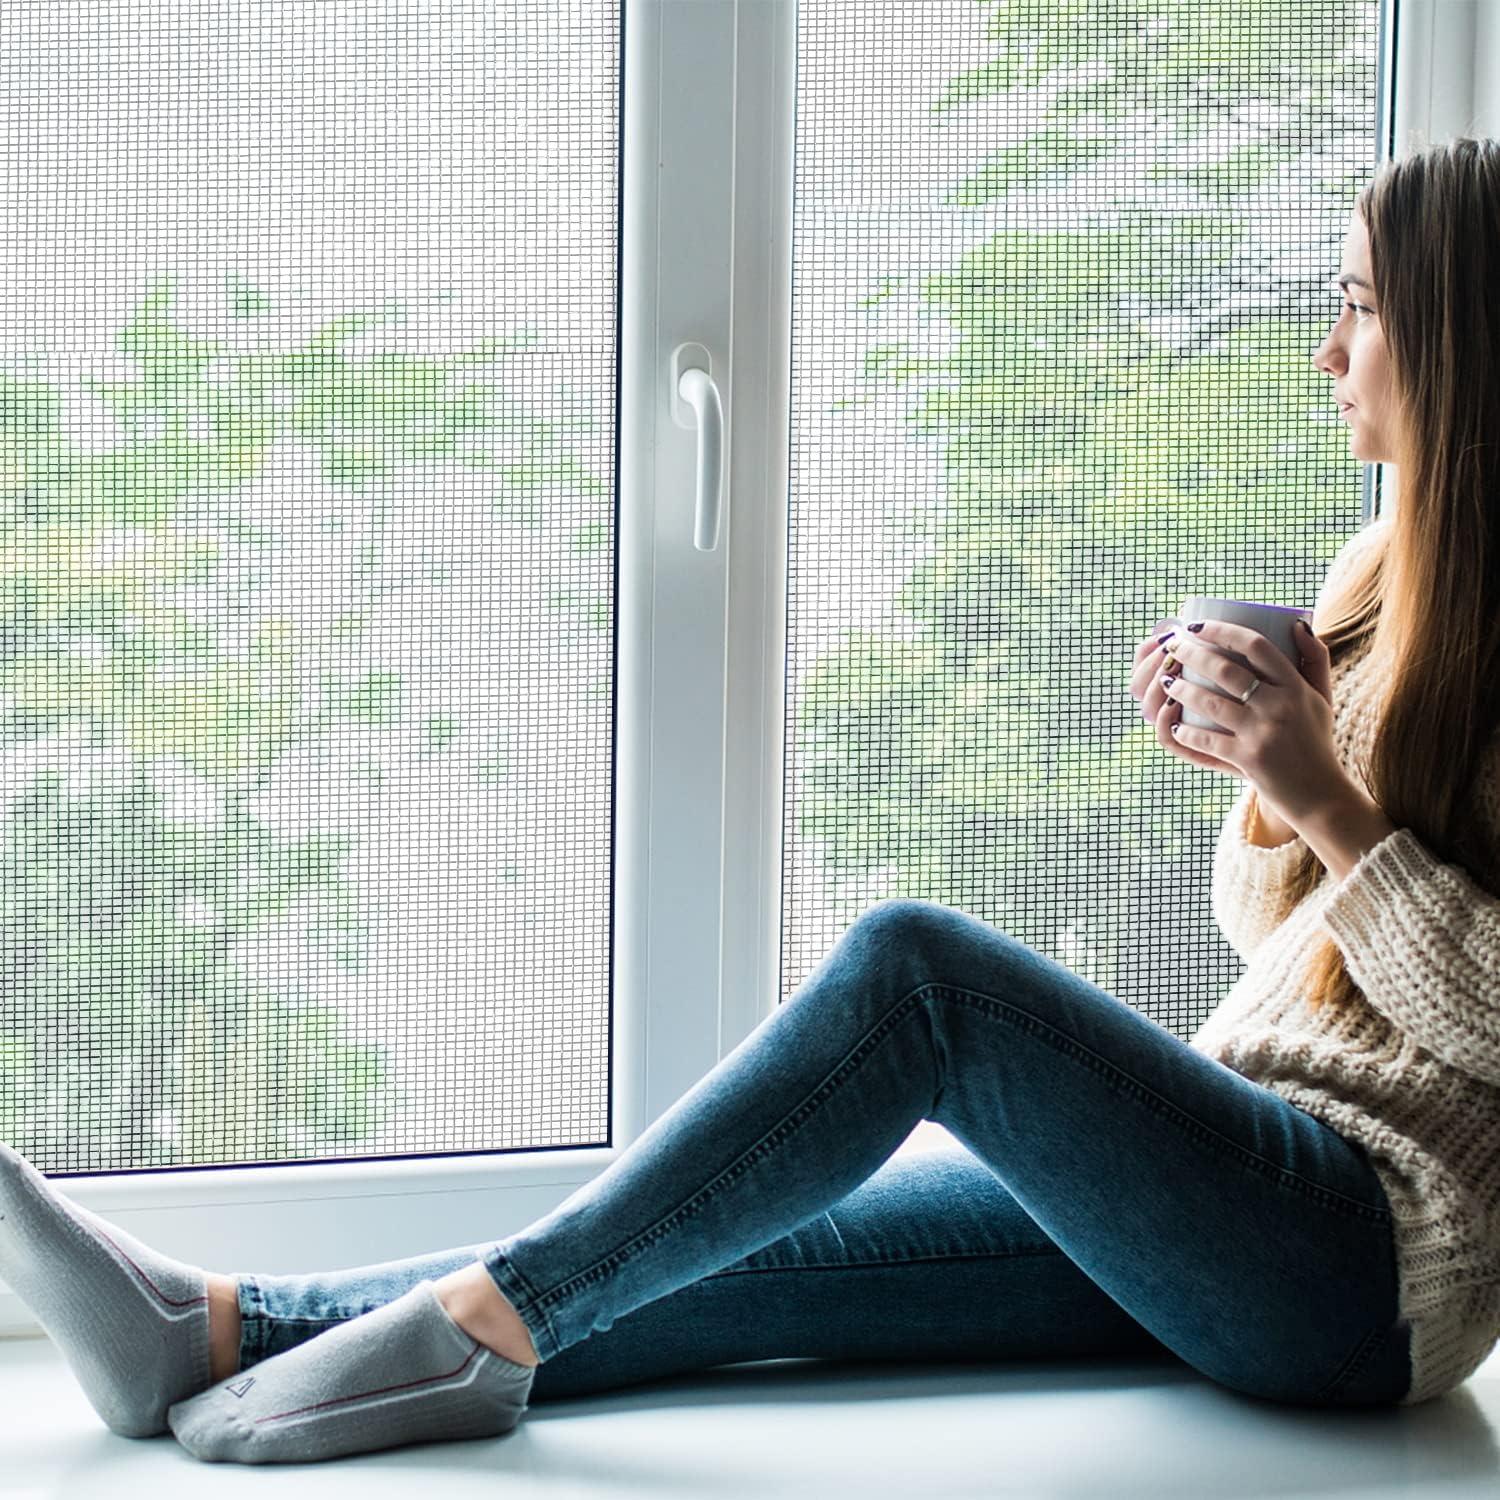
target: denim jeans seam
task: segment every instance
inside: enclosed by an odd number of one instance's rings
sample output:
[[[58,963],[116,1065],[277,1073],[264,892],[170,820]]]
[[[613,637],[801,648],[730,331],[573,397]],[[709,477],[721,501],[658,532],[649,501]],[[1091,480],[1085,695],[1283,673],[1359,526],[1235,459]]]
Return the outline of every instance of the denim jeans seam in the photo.
[[[252,1277],[240,1277],[236,1288],[237,1298],[242,1316],[267,1316],[267,1309],[263,1291],[257,1280]],[[252,1304],[247,1310],[245,1305],[247,1300]]]
[[[999,1018],[1032,1030],[1043,1041],[1087,1067],[1118,1089],[1121,1081],[1136,1098],[1154,1112],[1177,1123],[1202,1143],[1226,1150],[1257,1170],[1275,1174],[1285,1186],[1309,1197],[1327,1209],[1387,1224],[1393,1220],[1390,1209],[1362,1203],[1326,1186],[1311,1181],[1239,1144],[1186,1112],[1145,1084],[1080,1042],[1018,1006],[983,993],[946,985],[931,985],[930,989],[999,1008]]]
[[[805,1262],[796,1265],[730,1268],[710,1273],[701,1280],[705,1281],[732,1276],[794,1273],[811,1270],[843,1271],[911,1266],[952,1262],[969,1262],[995,1260],[1016,1260],[1028,1258],[1061,1256],[1065,1253],[1059,1248],[1050,1249],[923,1255],[907,1257],[874,1258],[843,1262]]]
[[[323,1323],[335,1325],[375,1311],[376,1307],[365,1307],[356,1312],[346,1312],[336,1315],[314,1317],[285,1314],[253,1314],[257,1319],[263,1318],[267,1321],[282,1323]]]
[[[513,1263],[509,1257],[499,1252],[506,1273],[516,1284],[516,1289],[525,1299],[524,1303],[516,1304],[518,1308],[523,1305],[532,1306],[541,1298],[537,1288],[518,1266]]]
[[[236,1297],[241,1319],[238,1364],[242,1368],[263,1359],[271,1325],[276,1318],[267,1308],[262,1290],[257,1281],[252,1278],[241,1278],[236,1289]]]
[[[1374,1329],[1366,1334],[1332,1379],[1311,1398],[1315,1402],[1323,1402],[1331,1400],[1347,1387],[1370,1364],[1389,1338],[1392,1330],[1388,1327]]]
[[[496,1245],[491,1252],[497,1257],[493,1265],[487,1256],[481,1257],[480,1262],[519,1316],[529,1324],[528,1315],[534,1314],[542,1326],[531,1330],[536,1351],[545,1358],[555,1352],[560,1342],[555,1324],[534,1285],[509,1256]],[[544,1353],[543,1343],[551,1347]]]
[[[832,1090],[836,1090],[890,1032],[917,1010],[928,987],[923,984],[892,1005],[815,1088],[770,1131],[685,1202],[612,1253],[542,1294],[534,1304],[545,1317],[545,1308],[586,1289],[610,1275],[640,1249],[646,1249],[673,1230],[780,1145],[806,1121]]]

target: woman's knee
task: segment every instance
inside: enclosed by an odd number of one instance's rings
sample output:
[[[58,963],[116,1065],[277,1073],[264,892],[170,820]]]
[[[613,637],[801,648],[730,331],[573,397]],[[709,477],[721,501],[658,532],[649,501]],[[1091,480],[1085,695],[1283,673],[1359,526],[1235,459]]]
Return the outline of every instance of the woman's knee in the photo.
[[[931,940],[950,941],[960,925],[973,920],[952,908],[933,901],[911,898],[886,898],[866,908],[849,928],[849,934],[859,934],[862,939],[873,946],[908,952],[926,947]]]
[[[970,974],[994,978],[996,965],[1000,965],[1001,982],[1011,971],[1013,960],[1024,964],[1028,949],[1000,929],[958,909],[933,901],[911,898],[889,898],[869,906],[848,929],[844,940],[863,962],[880,965],[883,972],[898,965],[912,988],[935,982],[956,983],[955,976]]]
[[[934,971],[934,960],[946,942],[951,945],[951,922],[958,914],[931,901],[891,897],[867,907],[850,925],[830,957],[842,965],[855,965],[868,975],[898,988],[903,995],[930,982]]]

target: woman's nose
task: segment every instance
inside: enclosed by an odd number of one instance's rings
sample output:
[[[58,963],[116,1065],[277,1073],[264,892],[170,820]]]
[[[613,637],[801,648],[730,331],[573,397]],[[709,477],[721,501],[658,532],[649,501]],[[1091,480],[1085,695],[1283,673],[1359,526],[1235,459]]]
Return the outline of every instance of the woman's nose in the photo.
[[[1346,364],[1342,351],[1332,342],[1326,338],[1315,350],[1312,356],[1312,364],[1320,371],[1336,375]]]

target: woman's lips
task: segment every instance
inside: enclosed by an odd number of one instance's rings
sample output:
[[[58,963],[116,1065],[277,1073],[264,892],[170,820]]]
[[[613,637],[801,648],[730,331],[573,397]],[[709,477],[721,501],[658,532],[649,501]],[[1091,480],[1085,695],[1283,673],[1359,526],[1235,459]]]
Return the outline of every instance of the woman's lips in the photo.
[[[1339,408],[1339,413],[1341,417],[1347,414],[1353,407],[1352,403],[1341,404]]]

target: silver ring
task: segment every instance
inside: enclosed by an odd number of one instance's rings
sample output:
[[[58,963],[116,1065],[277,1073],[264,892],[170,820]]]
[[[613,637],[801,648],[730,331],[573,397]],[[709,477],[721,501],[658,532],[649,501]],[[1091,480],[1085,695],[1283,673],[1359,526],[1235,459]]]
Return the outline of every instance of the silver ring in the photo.
[[[1245,704],[1258,688],[1261,684],[1262,680],[1257,677],[1254,681],[1251,686],[1239,699],[1241,705]]]

